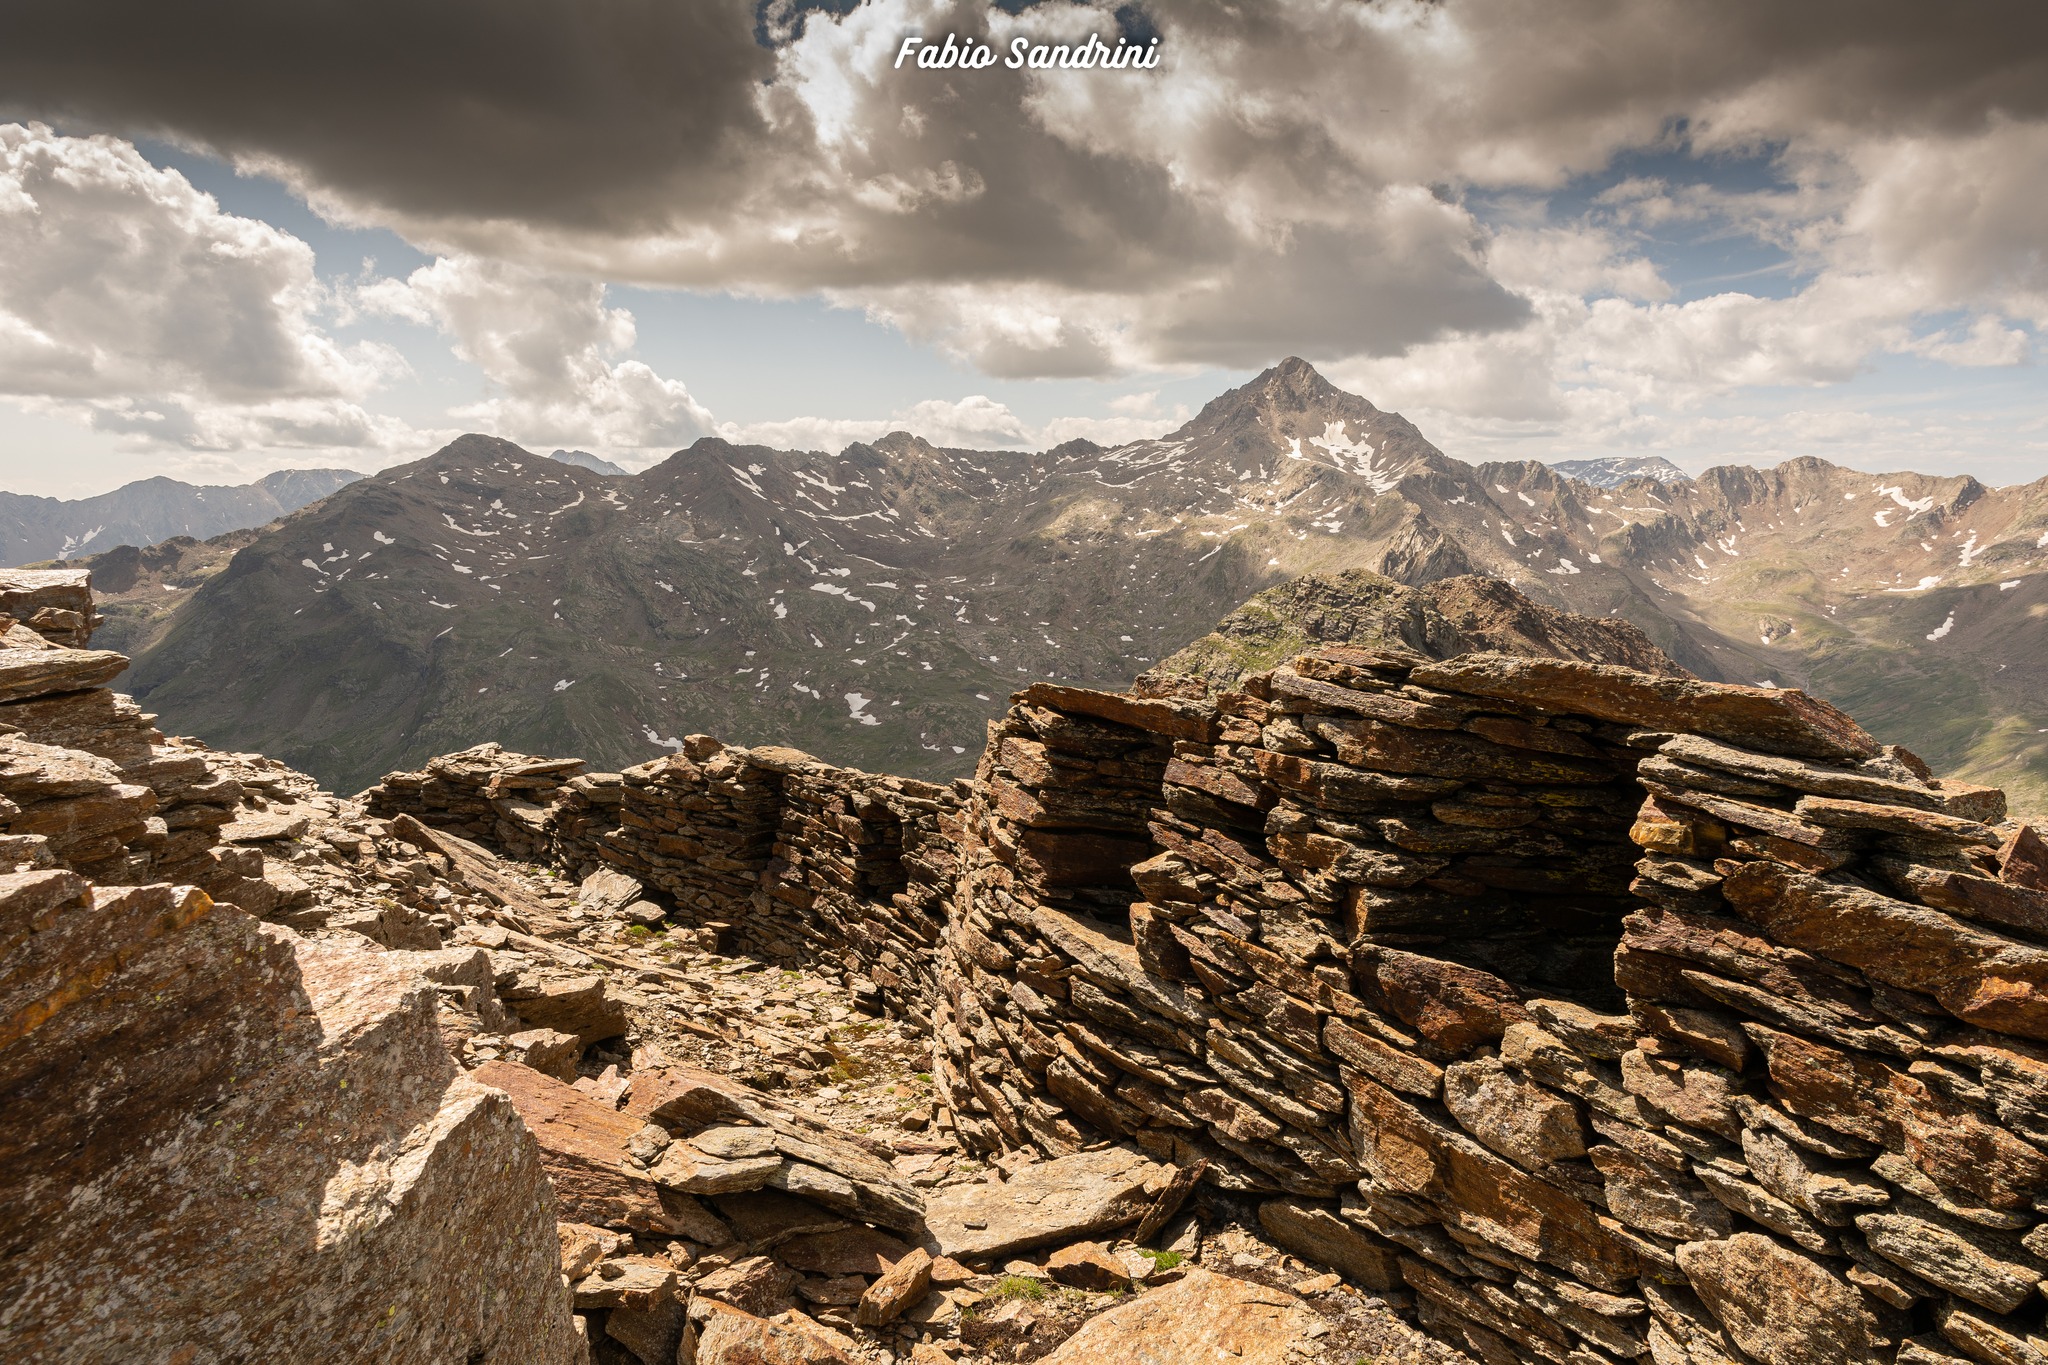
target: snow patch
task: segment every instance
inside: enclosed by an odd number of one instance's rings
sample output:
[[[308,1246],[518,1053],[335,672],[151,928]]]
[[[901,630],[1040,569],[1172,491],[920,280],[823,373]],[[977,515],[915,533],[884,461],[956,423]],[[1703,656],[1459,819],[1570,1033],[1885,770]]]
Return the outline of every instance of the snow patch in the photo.
[[[1934,504],[1934,498],[1907,499],[1900,487],[1882,485],[1878,485],[1872,490],[1881,495],[1887,495],[1900,507],[1907,510],[1910,515],[1919,515],[1931,510]]]
[[[557,693],[564,692],[574,685],[576,680],[562,679],[555,682],[552,690]]]
[[[1933,631],[1927,634],[1925,638],[1931,642],[1940,640],[1948,635],[1952,630],[1955,623],[1955,612],[1951,610],[1942,624]]]
[[[1398,470],[1381,467],[1375,460],[1376,450],[1372,444],[1362,439],[1354,441],[1347,435],[1347,423],[1340,421],[1327,423],[1323,437],[1310,437],[1308,443],[1323,450],[1333,466],[1342,471],[1365,479],[1376,494],[1389,492],[1399,483],[1401,476]]]
[[[843,699],[848,705],[851,718],[865,725],[879,725],[879,719],[865,713],[865,708],[875,700],[857,691],[844,694]]]

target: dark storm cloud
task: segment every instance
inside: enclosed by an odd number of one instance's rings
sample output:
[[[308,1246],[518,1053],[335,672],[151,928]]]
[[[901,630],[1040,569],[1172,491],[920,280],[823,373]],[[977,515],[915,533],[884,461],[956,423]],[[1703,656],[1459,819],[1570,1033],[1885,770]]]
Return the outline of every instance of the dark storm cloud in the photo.
[[[751,8],[721,0],[458,0],[400,3],[395,0],[210,0],[196,4],[81,0],[61,5],[6,4],[0,56],[0,106],[10,114],[122,134],[165,133],[234,156],[274,161],[367,211],[431,218],[509,219],[631,232],[678,211],[700,210],[730,191],[764,149],[765,129],[752,92],[775,71],[773,54],[756,43]]]

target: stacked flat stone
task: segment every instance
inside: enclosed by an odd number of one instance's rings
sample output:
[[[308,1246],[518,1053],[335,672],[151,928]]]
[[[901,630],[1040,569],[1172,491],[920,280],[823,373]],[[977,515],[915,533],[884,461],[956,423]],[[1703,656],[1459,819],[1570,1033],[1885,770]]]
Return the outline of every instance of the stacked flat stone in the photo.
[[[512,857],[545,859],[551,849],[551,835],[543,829],[542,814],[564,787],[576,783],[586,767],[581,760],[541,758],[509,751],[492,742],[432,759],[420,771],[388,773],[381,783],[363,794],[368,814],[387,819],[406,813],[429,825],[502,848]],[[595,784],[584,782],[581,790],[588,790]]]
[[[1272,1237],[1413,1309],[1424,1327],[1485,1361],[2028,1361],[2048,1359],[2040,1286],[2048,1262],[2048,849],[1992,789],[1945,781],[1803,693],[1653,677],[1610,666],[1481,655],[1438,662],[1388,652],[1321,649],[1216,697],[1133,697],[1039,684],[995,724],[975,782],[950,790],[834,768],[787,749],[729,750],[705,738],[604,788],[602,774],[561,783],[533,818],[493,821],[545,840],[567,866],[619,866],[760,953],[840,962],[872,983],[882,1005],[932,1026],[939,1121],[981,1152],[1030,1147],[1055,1158],[1115,1137],[1255,1201]]]
[[[783,773],[783,805],[771,862],[763,869],[761,899],[786,909],[803,944],[796,952],[806,961],[826,961],[843,954],[856,998],[909,1019],[935,995],[936,949],[943,933],[949,891],[955,874],[952,831],[957,830],[957,801],[951,789],[906,778],[873,776],[835,768],[792,750],[755,748],[752,760]]]
[[[1015,727],[1044,732],[1045,692],[1023,694],[988,755],[988,794],[972,806],[939,1017],[940,1083],[969,1140],[1056,1150],[1114,1133],[1182,1163],[1206,1159],[1220,1184],[1277,1194],[1261,1207],[1273,1235],[1369,1283],[1409,1288],[1425,1326],[1486,1360],[2030,1359],[2043,1341],[2037,1199],[2048,1193],[2048,1054],[2039,1050],[2048,881],[1995,791],[1940,780],[1802,694],[1655,679],[1598,666],[1478,657],[1444,664],[1335,649],[1300,659],[1213,701],[1213,738],[1188,738],[1190,708],[1069,692],[1063,715],[1173,746],[1147,827],[1153,855],[1131,867],[1127,921],[1074,913],[1111,893],[1052,898],[1016,855],[1046,799],[1000,756]],[[1128,838],[1124,812],[1101,832]]]
[[[92,632],[102,619],[96,613],[88,570],[82,569],[35,570],[12,568],[0,572],[0,612],[21,622],[55,644],[76,649],[87,649]]]
[[[728,948],[779,963],[838,961],[856,997],[916,1019],[936,991],[937,947],[954,878],[960,794],[950,787],[834,767],[790,748],[732,748],[706,736],[689,736],[680,752],[616,774],[583,773],[577,761],[537,758],[485,745],[434,760],[416,773],[394,773],[364,795],[369,812],[393,819],[402,813],[517,857],[559,866],[581,876],[606,868],[627,872],[663,897],[675,923],[713,933]]]
[[[24,866],[32,860],[27,839],[45,839],[50,857],[105,884],[182,881],[261,913],[272,906],[259,855],[220,846],[219,831],[234,819],[243,797],[243,786],[220,768],[204,745],[166,738],[134,701],[103,686],[128,665],[122,654],[86,648],[94,618],[83,571],[9,571],[0,575],[0,602],[30,615],[27,621],[0,614],[0,801],[0,857]]]

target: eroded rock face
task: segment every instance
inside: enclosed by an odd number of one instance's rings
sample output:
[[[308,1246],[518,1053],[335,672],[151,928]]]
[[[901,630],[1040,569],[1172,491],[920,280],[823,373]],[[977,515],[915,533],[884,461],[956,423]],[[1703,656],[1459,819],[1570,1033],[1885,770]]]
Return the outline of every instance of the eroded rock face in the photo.
[[[1718,1241],[1688,1243],[1677,1248],[1677,1261],[1693,1287],[1739,1347],[1756,1358],[1778,1365],[1839,1365],[1875,1359],[1879,1336],[1873,1317],[1856,1289],[1814,1260],[1755,1233],[1742,1232]]]
[[[0,1076],[36,1128],[8,1149],[5,1228],[69,1225],[73,1186],[96,1192],[95,1246],[74,1285],[30,1237],[0,1327],[29,1323],[46,1355],[81,1340],[147,1357],[161,1330],[127,1313],[82,1316],[82,1295],[194,1286],[154,1318],[286,1360],[304,1332],[357,1359],[368,1295],[396,1303],[390,1360],[495,1359],[508,1322],[547,1360],[573,1301],[600,1353],[831,1362],[854,1348],[829,1328],[931,1331],[982,1267],[1039,1247],[1076,1283],[1158,1282],[1115,1238],[1150,1239],[1206,1179],[1292,1253],[1408,1303],[1428,1330],[1485,1361],[2027,1359],[2044,1337],[2039,1281],[2048,1274],[2048,1047],[2040,1021],[2048,916],[2036,833],[2005,818],[1999,793],[1941,781],[1812,698],[1589,665],[1483,656],[1430,665],[1397,650],[1323,649],[1221,695],[1121,696],[1042,684],[995,726],[976,782],[951,791],[691,736],[675,755],[622,775],[481,747],[396,778],[372,798],[390,821],[356,837],[303,795],[268,806],[277,773],[169,746],[104,692],[55,692],[91,671],[38,631],[7,624],[0,645],[44,658],[0,709],[36,724],[0,738],[0,854],[17,854]],[[638,924],[844,972],[863,1008],[894,1010],[932,1030],[930,1126],[1008,1177],[924,1194],[892,1150],[725,1076],[675,1064],[632,1038],[680,975],[650,966],[625,989],[543,933],[597,944],[578,926]],[[1264,1326],[1307,1331],[1286,1295],[1197,1272],[1097,1319],[1068,1350],[1265,1355]],[[205,1318],[255,1289],[246,1263],[210,1263],[129,1235],[166,1213],[291,1248],[288,1311]],[[165,886],[124,884],[177,859],[271,894],[269,913],[327,936],[312,945]],[[329,909],[328,855],[410,889],[405,901]],[[526,1284],[529,1224],[542,1227],[536,1295],[479,1307],[475,1282]],[[453,884],[477,913],[458,951],[438,946]],[[569,870],[578,891],[515,870],[512,857]],[[604,1075],[575,1065],[583,1047],[617,1037]],[[773,1045],[820,1069],[832,1054],[793,1037]],[[345,949],[349,929],[395,951]]]
[[[8,1241],[0,1265],[0,1332],[11,1360],[34,1361],[186,1358],[349,1361],[572,1361],[580,1358],[557,1272],[556,1212],[533,1140],[506,1098],[459,1073],[441,1042],[431,984],[394,961],[305,943],[187,887],[92,888],[68,871],[1,876],[0,1108],[11,1116],[0,1144],[0,1222]]]

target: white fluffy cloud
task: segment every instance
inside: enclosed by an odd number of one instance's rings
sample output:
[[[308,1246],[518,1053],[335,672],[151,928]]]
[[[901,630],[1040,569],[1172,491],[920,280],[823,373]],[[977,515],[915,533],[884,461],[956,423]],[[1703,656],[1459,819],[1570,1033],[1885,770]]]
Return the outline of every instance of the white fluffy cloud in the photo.
[[[59,136],[41,125],[0,125],[0,393],[39,410],[67,415],[144,444],[199,450],[231,450],[251,446],[322,448],[376,447],[397,438],[405,426],[367,411],[359,400],[403,365],[388,347],[336,344],[321,324],[329,300],[305,243],[262,222],[227,214],[176,172],[154,167],[124,140]]]
[[[722,423],[717,434],[738,444],[757,444],[775,448],[837,451],[853,441],[872,441],[893,431],[907,431],[944,448],[1040,450],[1081,438],[1108,445],[1152,437],[1187,420],[1185,407],[1170,415],[1157,412],[1155,403],[1126,404],[1127,410],[1107,418],[1058,418],[1034,428],[1001,403],[979,394],[956,401],[924,400],[879,419],[837,419],[809,418],[744,424]]]
[[[629,311],[605,306],[603,285],[503,262],[460,256],[442,258],[401,280],[380,280],[358,289],[356,298],[368,310],[438,327],[452,338],[457,355],[477,366],[496,392],[481,403],[453,409],[453,415],[483,429],[529,445],[587,445],[613,450],[674,449],[712,431],[712,416],[679,381],[664,379],[641,361],[617,358],[635,344],[635,323]]]
[[[1758,435],[1749,419],[1709,420],[1704,410],[1744,392],[1841,386],[1890,356],[1916,356],[1960,368],[2013,367],[2033,359],[2037,330],[2048,324],[2048,257],[2040,250],[2040,222],[2048,220],[2048,124],[1993,117],[1960,129],[1883,134],[1827,127],[1794,131],[1791,106],[1775,113],[1752,105],[1740,110],[1742,136],[1790,140],[1778,163],[1791,182],[1777,191],[1722,194],[1706,186],[1635,180],[1614,185],[1583,220],[1537,230],[1506,227],[1492,237],[1487,260],[1495,276],[1533,304],[1532,318],[1518,329],[1450,334],[1392,357],[1360,357],[1334,367],[1335,377],[1424,416],[1440,430],[1482,440],[1543,428],[1560,453],[1584,445],[1665,445]],[[1799,283],[1788,294],[1766,295],[1733,288],[1679,302],[1635,245],[1633,234],[1680,222],[1782,248]],[[1894,424],[1857,414],[1810,411],[1786,415],[1773,452],[1896,430]]]

